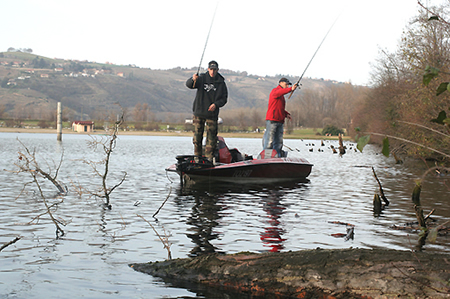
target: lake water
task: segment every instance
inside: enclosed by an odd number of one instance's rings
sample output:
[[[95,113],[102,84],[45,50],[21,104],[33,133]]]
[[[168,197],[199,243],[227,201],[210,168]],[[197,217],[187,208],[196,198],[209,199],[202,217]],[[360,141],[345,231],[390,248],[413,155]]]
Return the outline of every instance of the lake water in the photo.
[[[78,185],[91,191],[100,186],[101,180],[84,161],[98,161],[104,156],[87,147],[90,136],[66,134],[60,144],[52,134],[30,134],[0,133],[0,246],[20,237],[22,239],[0,251],[0,297],[5,298],[209,298],[194,288],[181,288],[166,284],[160,279],[134,271],[128,264],[168,259],[168,253],[149,222],[161,237],[167,237],[170,244],[170,252],[173,258],[184,258],[210,252],[236,253],[241,251],[264,252],[320,248],[329,249],[356,247],[365,248],[416,249],[418,233],[394,228],[416,220],[411,195],[415,182],[423,173],[425,168],[411,168],[408,164],[396,165],[393,158],[385,158],[375,146],[367,145],[363,153],[355,152],[351,143],[347,143],[347,153],[342,157],[331,152],[330,145],[338,146],[337,141],[326,141],[323,147],[318,140],[285,140],[285,144],[295,150],[288,155],[304,157],[314,165],[309,181],[274,186],[206,185],[182,189],[177,174],[164,172],[166,167],[175,162],[175,155],[193,153],[193,146],[189,137],[120,136],[110,162],[109,185],[119,182],[123,171],[127,172],[126,181],[111,194],[111,210],[104,208],[101,200],[77,193]],[[63,161],[58,177],[70,190],[53,214],[65,224],[63,237],[57,239],[54,225],[46,214],[44,204],[35,185],[27,184],[26,192],[17,198],[26,183],[31,181],[30,173],[14,174],[19,151],[24,151],[17,138],[31,150],[35,150],[37,160],[43,169],[55,170],[63,151]],[[425,214],[434,209],[433,219],[441,224],[450,218],[449,177],[429,176],[423,184],[421,199]],[[241,152],[257,156],[261,148],[261,139],[228,138],[226,142],[230,148],[238,148]],[[379,216],[373,213],[373,195],[378,192],[378,185],[373,175],[372,166],[376,171],[390,204]],[[450,237],[438,237],[435,244],[427,243],[423,248],[426,252],[450,252]],[[41,182],[47,200],[51,203],[55,202],[56,189],[49,182]],[[354,239],[347,239],[338,236],[346,233],[347,226],[339,223],[354,224]],[[151,217],[168,199],[155,218]]]

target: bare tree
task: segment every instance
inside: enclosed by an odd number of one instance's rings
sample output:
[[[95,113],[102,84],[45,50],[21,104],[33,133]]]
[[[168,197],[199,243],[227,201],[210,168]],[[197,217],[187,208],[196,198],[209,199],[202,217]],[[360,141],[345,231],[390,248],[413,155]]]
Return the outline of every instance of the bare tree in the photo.
[[[380,56],[373,68],[372,79],[373,87],[368,94],[365,102],[356,109],[353,118],[353,126],[363,132],[376,132],[382,135],[388,135],[397,138],[391,138],[394,146],[401,147],[410,156],[433,158],[443,158],[437,151],[448,153],[450,139],[437,135],[436,131],[442,131],[445,127],[439,125],[448,111],[450,96],[448,92],[441,94],[435,91],[442,86],[447,90],[448,84],[444,86],[441,82],[448,82],[450,78],[450,27],[443,17],[448,18],[449,3],[442,6],[420,11],[404,30],[398,49],[392,53],[381,51]],[[372,140],[381,144],[382,137]],[[425,126],[435,131],[424,131]],[[430,17],[430,11],[434,11],[434,17]],[[440,75],[440,80],[436,78],[435,73]]]
[[[133,117],[134,120],[137,121],[148,122],[151,109],[151,108],[147,103],[141,104],[142,103],[137,103],[134,108],[132,113]]]
[[[61,196],[67,194],[67,189],[57,178],[63,159],[63,152],[60,161],[56,168],[54,175],[51,175],[51,166],[48,171],[43,170],[36,158],[35,150],[31,151],[19,140],[19,141],[24,148],[24,152],[20,151],[18,153],[18,161],[14,164],[20,169],[14,173],[27,173],[31,175],[32,181],[24,184],[23,189],[17,197],[21,196],[27,186],[34,183],[38,189],[38,193],[44,204],[46,209],[46,211],[33,218],[30,222],[38,221],[43,215],[48,214],[51,220],[54,224],[56,228],[56,237],[58,238],[64,235],[64,230],[60,227],[65,225],[64,221],[55,217],[54,213],[57,209],[58,205],[63,202]],[[61,199],[53,203],[49,203],[43,191],[39,179],[45,179],[51,182],[59,191],[55,199]]]
[[[124,172],[123,176],[119,182],[112,187],[108,187],[107,179],[109,172],[111,154],[112,154],[116,147],[116,141],[118,133],[119,128],[124,123],[123,111],[118,121],[114,122],[114,129],[111,134],[107,138],[91,136],[92,140],[87,143],[89,147],[95,150],[100,147],[105,155],[104,159],[97,161],[90,161],[84,160],[83,162],[91,166],[95,174],[101,178],[101,186],[98,190],[94,191],[89,191],[90,194],[95,196],[101,198],[105,199],[105,206],[111,210],[110,198],[110,194],[125,181],[127,174],[128,173]],[[104,165],[103,171],[100,169],[99,165]]]
[[[0,105],[0,118],[2,118],[6,111],[6,109],[5,105],[1,104]]]

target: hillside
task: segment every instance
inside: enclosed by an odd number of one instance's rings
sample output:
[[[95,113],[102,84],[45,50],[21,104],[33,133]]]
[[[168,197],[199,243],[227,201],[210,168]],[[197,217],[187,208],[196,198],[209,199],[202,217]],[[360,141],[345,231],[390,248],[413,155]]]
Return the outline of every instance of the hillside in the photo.
[[[73,119],[79,119],[82,113],[84,118],[104,117],[113,109],[114,103],[118,103],[130,112],[138,103],[149,105],[153,113],[160,119],[166,115],[172,113],[184,115],[190,115],[194,92],[185,87],[185,80],[195,72],[196,68],[186,69],[176,68],[168,70],[157,70],[128,66],[49,58],[21,52],[1,52],[0,57],[0,112],[5,111],[10,118],[46,118],[55,111],[57,102],[61,101],[63,106]],[[245,72],[236,72],[229,70],[221,69],[221,74],[226,78],[229,91],[229,102],[223,109],[233,109],[245,107],[266,107],[269,92],[277,83],[280,77],[262,77],[249,75]],[[303,89],[314,88],[320,88],[326,85],[339,83],[322,80],[312,80],[307,78],[302,81]],[[296,96],[301,95],[301,90],[296,92]],[[287,76],[293,81],[299,79]]]

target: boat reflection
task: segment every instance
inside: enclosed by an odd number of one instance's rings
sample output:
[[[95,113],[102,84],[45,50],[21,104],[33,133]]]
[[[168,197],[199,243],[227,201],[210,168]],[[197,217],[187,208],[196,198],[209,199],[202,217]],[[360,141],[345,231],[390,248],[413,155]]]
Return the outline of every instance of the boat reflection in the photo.
[[[213,240],[217,239],[221,236],[213,230],[218,224],[223,206],[218,202],[220,199],[214,196],[194,196],[195,205],[192,208],[191,214],[185,223],[190,226],[189,232],[190,230],[192,232],[186,234],[187,237],[191,239],[195,246],[190,252],[189,257],[198,256],[215,252],[218,250],[211,242]]]
[[[174,201],[182,208],[191,207],[191,212],[186,222],[188,226],[188,233],[185,234],[195,245],[190,252],[189,256],[197,256],[221,251],[213,241],[221,238],[218,228],[224,223],[219,220],[227,213],[234,213],[226,203],[231,195],[235,201],[240,199],[235,194],[250,194],[258,196],[264,212],[263,226],[263,230],[259,235],[264,247],[268,247],[270,252],[278,252],[284,249],[283,243],[287,240],[283,236],[285,232],[281,218],[288,206],[282,202],[284,197],[288,192],[303,192],[308,185],[309,180],[302,181],[288,182],[282,184],[264,185],[237,185],[226,184],[180,185],[177,191],[177,195]]]
[[[287,240],[281,237],[284,233],[284,230],[281,225],[280,218],[286,208],[281,202],[284,194],[283,190],[270,190],[267,198],[263,199],[263,210],[267,213],[268,219],[265,221],[267,225],[264,230],[265,231],[260,234],[260,238],[263,243],[265,247],[270,247],[270,252],[278,252],[285,248],[284,247],[283,242]]]

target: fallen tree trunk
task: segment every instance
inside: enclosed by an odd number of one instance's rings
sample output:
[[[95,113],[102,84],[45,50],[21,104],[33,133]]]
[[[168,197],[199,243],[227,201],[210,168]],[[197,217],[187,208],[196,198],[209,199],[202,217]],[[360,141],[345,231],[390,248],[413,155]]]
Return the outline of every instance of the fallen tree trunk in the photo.
[[[158,277],[175,286],[182,286],[184,282],[196,283],[212,287],[237,291],[255,296],[269,296],[299,298],[450,298],[450,255],[420,252],[374,249],[343,249],[331,250],[317,249],[292,252],[255,254],[249,252],[230,255],[212,254],[198,257],[129,265],[136,270]]]

